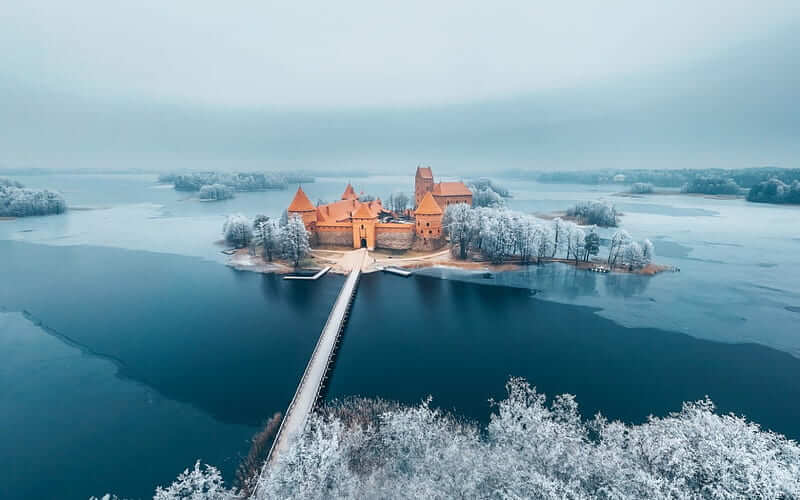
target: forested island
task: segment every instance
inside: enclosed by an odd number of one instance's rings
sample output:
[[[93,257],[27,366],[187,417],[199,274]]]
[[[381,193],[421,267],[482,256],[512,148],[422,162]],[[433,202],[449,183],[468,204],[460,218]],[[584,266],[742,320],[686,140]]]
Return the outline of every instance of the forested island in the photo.
[[[618,224],[618,213],[615,206],[605,202],[597,201],[582,201],[577,203],[573,206],[568,208],[566,212],[567,217],[573,218],[582,224],[587,225],[594,225],[606,227],[616,227]]]
[[[800,178],[800,169],[792,169],[773,167],[755,167],[751,168],[729,169],[710,168],[706,169],[606,169],[575,171],[561,171],[541,172],[517,169],[504,171],[501,175],[513,179],[533,180],[544,183],[563,183],[596,185],[618,183],[622,184],[649,183],[657,187],[681,188],[698,178],[731,180],[739,187],[748,189],[761,182],[775,178],[789,185]]]
[[[530,215],[505,209],[480,207],[472,208],[464,204],[457,204],[446,208],[443,223],[453,254],[462,259],[478,256],[496,264],[514,261],[522,264],[537,263],[558,260],[575,264],[591,262],[591,258],[599,254],[601,239],[593,228],[587,232],[576,223],[558,218],[551,221],[545,221]],[[651,264],[655,253],[654,246],[650,240],[635,241],[626,230],[617,230],[608,242],[609,252],[604,263],[608,268],[631,271],[642,270]]]
[[[188,191],[192,192],[201,191],[204,186],[223,186],[239,192],[270,190],[282,190],[287,189],[289,183],[309,183],[314,182],[314,177],[303,173],[269,172],[217,172],[209,171],[207,172],[170,173],[159,175],[158,181],[162,183],[172,183],[176,191]],[[222,199],[233,197],[215,187],[214,190],[209,189],[200,194],[206,196],[204,199]],[[224,197],[219,198],[220,194]]]
[[[747,196],[747,200],[753,202],[784,204],[800,204],[800,180],[794,180],[791,184],[787,184],[777,178],[773,178],[766,181],[761,182],[751,188]]]
[[[743,189],[731,178],[727,178],[715,176],[699,176],[692,179],[680,189],[685,193],[691,193],[713,195],[739,195]]]
[[[543,172],[516,170],[505,171],[502,175],[515,179],[533,180],[544,183],[564,183],[598,185],[615,183],[629,185],[628,192],[632,194],[650,194],[655,192],[654,187],[673,188],[680,188],[682,193],[693,194],[737,196],[746,194],[746,199],[752,202],[786,204],[800,204],[800,169],[790,169],[774,167],[756,167],[736,169],[646,169]]]
[[[20,217],[59,214],[65,212],[67,208],[66,202],[61,194],[45,189],[32,189],[26,188],[19,182],[4,178],[0,178],[0,217]]]

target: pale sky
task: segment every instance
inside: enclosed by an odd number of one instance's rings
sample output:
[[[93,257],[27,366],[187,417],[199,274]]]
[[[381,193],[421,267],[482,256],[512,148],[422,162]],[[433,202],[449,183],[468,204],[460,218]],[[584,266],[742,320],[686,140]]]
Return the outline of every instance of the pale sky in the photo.
[[[482,172],[512,168],[551,169],[650,167],[739,167],[769,165],[800,167],[800,64],[800,0],[549,1],[493,2],[488,1],[308,2],[149,0],[9,0],[0,2],[0,166],[137,168],[310,169],[395,172],[424,162],[453,173]]]
[[[0,76],[18,83],[87,96],[140,98],[236,108],[341,108],[429,106],[526,95],[543,90],[584,86],[670,68],[716,55],[797,22],[800,6],[797,0],[560,1],[419,1],[385,2],[365,1],[308,2],[161,0],[114,1],[102,0],[9,1],[0,3]]]

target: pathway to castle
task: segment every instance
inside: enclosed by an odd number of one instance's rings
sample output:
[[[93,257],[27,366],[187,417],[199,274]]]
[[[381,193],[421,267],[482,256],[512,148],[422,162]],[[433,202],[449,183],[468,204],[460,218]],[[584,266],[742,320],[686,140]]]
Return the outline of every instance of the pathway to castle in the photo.
[[[335,302],[305,370],[292,400],[283,419],[270,451],[265,468],[276,461],[280,455],[288,450],[293,440],[302,434],[309,416],[316,406],[328,374],[352,301],[355,295],[362,268],[367,263],[367,253],[364,248],[345,253],[339,261],[339,265],[346,266],[350,271]]]

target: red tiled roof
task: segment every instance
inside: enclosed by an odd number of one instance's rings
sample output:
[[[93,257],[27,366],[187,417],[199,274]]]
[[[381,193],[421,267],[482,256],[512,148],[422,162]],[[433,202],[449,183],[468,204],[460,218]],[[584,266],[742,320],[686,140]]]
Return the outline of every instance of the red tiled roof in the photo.
[[[353,213],[352,218],[367,219],[375,218],[376,216],[370,209],[369,204],[360,204],[357,210]]]
[[[344,192],[341,197],[342,200],[350,200],[359,199],[350,183],[348,183],[346,188]]]
[[[424,215],[440,215],[443,213],[441,209],[432,196],[431,192],[427,192],[424,196],[419,205],[415,211],[415,214]]]
[[[473,194],[463,182],[440,182],[434,185],[433,192],[434,195],[443,196],[470,196]]]
[[[294,198],[288,208],[288,212],[300,212],[313,211],[316,209],[300,186],[297,191]]]

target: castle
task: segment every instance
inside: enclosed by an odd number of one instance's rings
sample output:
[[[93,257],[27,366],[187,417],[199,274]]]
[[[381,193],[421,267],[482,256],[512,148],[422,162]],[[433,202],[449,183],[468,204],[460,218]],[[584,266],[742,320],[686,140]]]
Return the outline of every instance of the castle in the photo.
[[[314,245],[333,246],[346,246],[356,248],[400,250],[417,249],[436,249],[444,243],[442,231],[442,217],[447,206],[457,203],[472,204],[472,193],[463,182],[443,182],[435,183],[431,167],[417,167],[415,179],[414,209],[402,214],[395,213],[384,208],[380,199],[361,202],[349,182],[339,201],[315,207],[300,186],[287,210],[289,214],[300,217],[308,230]]]

